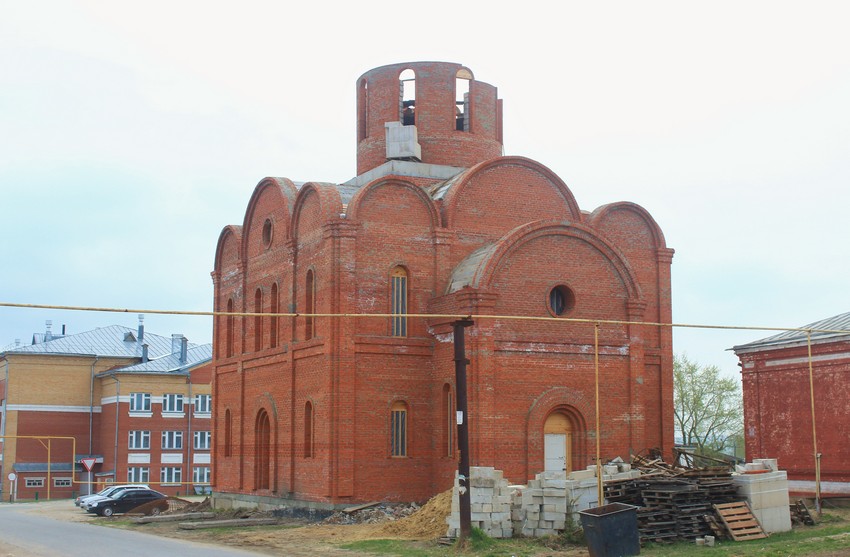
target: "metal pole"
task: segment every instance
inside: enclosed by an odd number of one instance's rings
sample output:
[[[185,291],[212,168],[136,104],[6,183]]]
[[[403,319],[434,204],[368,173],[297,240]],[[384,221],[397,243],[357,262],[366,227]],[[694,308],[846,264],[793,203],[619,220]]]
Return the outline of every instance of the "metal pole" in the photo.
[[[596,449],[596,462],[597,486],[598,506],[604,505],[603,472],[601,462],[600,439],[600,420],[599,397],[599,348],[598,343],[599,323],[596,322],[594,332],[594,354],[595,376],[595,407]]]
[[[51,454],[52,440],[48,438],[47,453],[48,456],[47,461],[47,499],[51,501],[51,484],[52,480],[51,467]],[[72,456],[72,462],[73,460],[73,454]]]
[[[467,394],[466,367],[469,362],[465,355],[465,347],[464,328],[474,325],[472,320],[458,320],[453,323],[454,335],[454,356],[456,380],[458,446],[460,454],[460,459],[458,469],[460,532],[459,539],[464,540],[469,538],[471,534],[471,491],[470,472],[469,443],[469,420],[467,404]]]
[[[812,429],[813,441],[813,449],[815,461],[815,502],[816,510],[820,515],[821,511],[820,461],[821,456],[818,452],[815,417],[815,404],[813,384],[813,368],[812,359],[811,336],[811,329],[807,333],[808,362],[809,372],[809,379],[811,406]]]

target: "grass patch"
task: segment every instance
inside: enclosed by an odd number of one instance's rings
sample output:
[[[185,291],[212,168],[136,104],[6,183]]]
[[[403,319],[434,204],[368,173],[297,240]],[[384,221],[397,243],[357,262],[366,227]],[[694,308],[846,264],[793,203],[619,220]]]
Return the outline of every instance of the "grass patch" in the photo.
[[[676,557],[694,555],[709,557],[787,557],[791,555],[817,556],[822,555],[850,555],[850,524],[838,518],[839,522],[828,526],[816,528],[800,528],[794,531],[774,534],[765,539],[740,542],[726,540],[717,542],[715,547],[696,546],[689,542],[680,542],[670,545],[650,544],[642,548],[641,555],[653,557]]]
[[[364,540],[341,545],[342,548],[367,554],[406,557],[530,557],[538,555],[551,555],[554,536],[549,538],[518,538],[498,539],[490,538],[480,529],[473,529],[470,538],[464,543],[458,543],[448,546],[439,544],[435,541],[426,542],[418,541],[379,539],[381,540]],[[563,550],[563,542],[559,541],[556,545]]]
[[[745,542],[735,542],[730,540],[718,541],[715,547],[696,546],[693,542],[679,542],[671,544],[649,544],[641,548],[641,557],[786,557],[795,555],[839,557],[850,554],[850,523],[839,517],[828,517],[824,514],[817,528],[799,527],[791,532],[774,534],[765,539]],[[564,550],[585,546],[569,543],[561,536],[552,536],[548,538],[520,538],[498,539],[489,538],[482,531],[474,532],[465,544],[445,546],[432,542],[418,542],[402,540],[365,540],[342,545],[345,549],[375,555],[422,557],[527,557],[551,555],[552,550]]]

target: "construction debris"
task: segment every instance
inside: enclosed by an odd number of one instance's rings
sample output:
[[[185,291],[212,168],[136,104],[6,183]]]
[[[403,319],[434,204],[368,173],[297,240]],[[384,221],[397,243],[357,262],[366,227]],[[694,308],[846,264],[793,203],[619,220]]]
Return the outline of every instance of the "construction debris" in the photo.
[[[797,523],[811,526],[815,526],[815,521],[803,500],[799,499],[790,505],[790,509],[792,521]]]
[[[374,524],[389,521],[395,521],[410,516],[419,510],[420,506],[415,503],[371,503],[355,507],[349,507],[343,510],[335,512],[325,519],[324,522],[330,524]]]

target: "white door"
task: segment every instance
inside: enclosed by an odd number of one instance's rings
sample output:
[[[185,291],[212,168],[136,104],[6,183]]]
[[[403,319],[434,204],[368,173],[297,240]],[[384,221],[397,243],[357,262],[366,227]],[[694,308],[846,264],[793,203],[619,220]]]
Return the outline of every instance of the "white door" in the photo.
[[[546,433],[544,436],[544,449],[545,471],[566,471],[566,434],[562,433]]]

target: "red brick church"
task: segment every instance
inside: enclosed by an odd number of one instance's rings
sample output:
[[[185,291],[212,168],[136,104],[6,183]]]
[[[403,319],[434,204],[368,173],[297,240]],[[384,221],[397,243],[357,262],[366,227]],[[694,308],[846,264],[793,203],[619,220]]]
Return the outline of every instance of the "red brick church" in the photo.
[[[523,482],[546,469],[582,469],[594,461],[597,434],[594,395],[594,323],[570,320],[609,320],[598,329],[601,406],[600,440],[603,459],[657,447],[669,455],[673,444],[671,328],[624,322],[671,322],[670,266],[673,252],[650,213],[634,203],[617,202],[584,212],[563,180],[542,164],[524,157],[503,155],[502,103],[494,86],[476,80],[468,67],[446,62],[417,62],[379,67],[357,80],[357,176],[345,183],[294,182],[286,178],[263,178],[249,198],[243,224],[224,227],[217,245],[213,275],[216,312],[247,314],[216,316],[214,336],[214,445],[213,484],[217,497],[255,504],[279,504],[293,499],[324,507],[376,500],[421,501],[450,487],[457,464],[452,322],[460,315],[471,315],[475,325],[465,330],[468,365],[471,465],[500,468],[511,482]],[[507,316],[550,318],[516,320]]]

